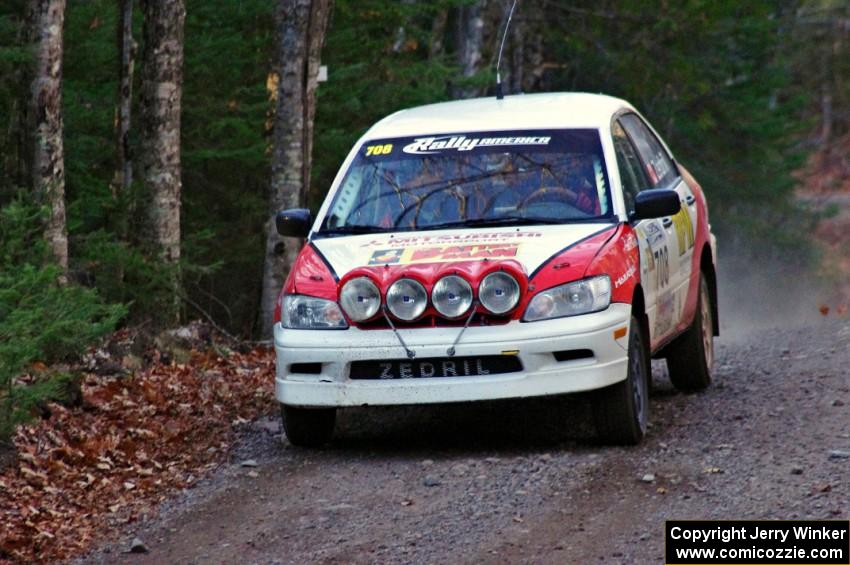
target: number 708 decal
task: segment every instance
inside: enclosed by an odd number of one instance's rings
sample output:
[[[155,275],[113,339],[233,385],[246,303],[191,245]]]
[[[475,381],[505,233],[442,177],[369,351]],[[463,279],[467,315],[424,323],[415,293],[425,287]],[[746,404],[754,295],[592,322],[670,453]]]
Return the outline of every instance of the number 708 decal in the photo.
[[[392,152],[393,144],[384,144],[378,145],[367,146],[365,156],[382,155],[387,155]]]
[[[667,245],[655,250],[653,254],[656,264],[656,287],[660,289],[669,284],[669,255]]]

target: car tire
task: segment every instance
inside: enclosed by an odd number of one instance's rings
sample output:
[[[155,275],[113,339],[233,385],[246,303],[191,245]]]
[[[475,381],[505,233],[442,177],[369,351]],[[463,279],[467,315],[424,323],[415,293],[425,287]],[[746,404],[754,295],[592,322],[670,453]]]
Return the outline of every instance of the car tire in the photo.
[[[594,417],[600,441],[610,444],[633,445],[640,443],[646,432],[648,420],[650,367],[647,344],[638,318],[631,316],[630,331],[628,346],[628,360],[627,379],[595,392]]]
[[[705,276],[700,273],[700,280],[696,314],[690,328],[670,346],[666,354],[666,360],[670,379],[674,387],[683,392],[695,392],[703,390],[711,384],[711,372],[714,359],[714,344],[713,311],[711,301],[711,296]]]
[[[329,442],[333,435],[336,418],[336,409],[330,408],[304,408],[285,405],[281,405],[281,412],[283,429],[287,438],[292,445],[302,447],[318,447]]]

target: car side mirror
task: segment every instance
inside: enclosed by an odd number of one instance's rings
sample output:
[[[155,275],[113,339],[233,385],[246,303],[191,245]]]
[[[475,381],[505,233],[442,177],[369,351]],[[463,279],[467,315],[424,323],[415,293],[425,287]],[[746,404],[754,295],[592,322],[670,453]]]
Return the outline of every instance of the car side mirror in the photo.
[[[277,213],[275,220],[277,231],[281,236],[302,238],[306,238],[312,225],[312,216],[310,210],[298,208],[294,209],[284,210]]]
[[[650,189],[638,193],[635,199],[635,209],[631,216],[632,220],[652,219],[675,215],[681,210],[681,203],[679,195],[675,190],[669,189]]]

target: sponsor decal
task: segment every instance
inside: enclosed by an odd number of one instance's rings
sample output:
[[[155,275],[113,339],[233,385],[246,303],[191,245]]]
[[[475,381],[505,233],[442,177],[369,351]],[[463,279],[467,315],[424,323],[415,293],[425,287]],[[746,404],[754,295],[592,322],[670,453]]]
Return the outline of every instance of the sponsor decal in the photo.
[[[356,380],[383,380],[477,376],[482,376],[509,373],[520,370],[519,361],[516,357],[501,355],[492,355],[477,357],[430,358],[401,361],[397,360],[377,361],[356,361],[351,364],[350,378]]]
[[[481,242],[485,243],[496,240],[506,240],[530,238],[538,238],[543,236],[542,232],[522,231],[512,231],[508,232],[476,233],[432,235],[417,235],[397,237],[389,239],[378,239],[362,244],[361,247],[371,247],[392,245],[397,246],[415,246],[431,244],[469,244]]]
[[[636,265],[630,265],[628,269],[615,281],[615,288],[618,288],[627,282],[631,278],[633,277],[636,271]]]
[[[480,358],[471,360],[466,359],[455,361],[447,360],[431,362],[423,361],[418,363],[404,362],[395,364],[388,362],[379,364],[381,370],[380,379],[429,378],[433,377],[478,376],[489,375],[490,371],[484,365]]]
[[[637,238],[631,233],[625,235],[623,242],[623,248],[625,252],[629,252],[636,248],[638,244]]]
[[[679,256],[683,255],[687,250],[693,248],[695,243],[695,237],[692,219],[686,207],[682,207],[677,214],[672,217],[679,246]]]
[[[674,296],[671,291],[659,297],[657,305],[656,322],[656,332],[659,336],[663,335],[673,327],[674,321],[674,308],[675,310]]]
[[[663,230],[657,222],[653,221],[648,223],[641,228],[644,230],[646,240],[650,247],[650,248],[654,247],[659,243],[660,243],[664,236]]]
[[[489,259],[511,258],[516,257],[520,245],[509,243],[495,244],[457,245],[442,246],[438,247],[381,249],[373,252],[367,265],[398,264],[405,264],[439,262],[471,261]]]
[[[639,241],[646,241],[646,248],[640,250],[642,276],[645,278],[648,272],[655,270],[655,264],[651,249],[651,245],[647,236],[646,232],[642,226],[635,227],[635,229]]]
[[[449,136],[434,136],[417,138],[402,149],[404,153],[417,155],[437,153],[443,151],[469,151],[477,147],[544,146],[548,145],[552,138],[548,136],[516,136],[494,137],[468,137],[464,135],[453,135]]]
[[[378,250],[373,253],[369,261],[369,265],[384,264],[392,264],[399,263],[405,250],[404,248],[394,249]]]

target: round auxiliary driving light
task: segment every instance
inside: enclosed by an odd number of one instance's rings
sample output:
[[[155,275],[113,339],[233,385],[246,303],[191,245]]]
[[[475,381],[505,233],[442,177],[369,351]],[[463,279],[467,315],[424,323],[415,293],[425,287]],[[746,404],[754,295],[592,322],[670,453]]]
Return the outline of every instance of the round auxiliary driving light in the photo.
[[[347,315],[355,322],[363,322],[374,316],[378,312],[381,302],[380,292],[377,286],[367,277],[358,277],[350,280],[344,284],[340,293],[340,305]]]
[[[515,307],[519,301],[520,295],[520,288],[519,284],[514,277],[502,271],[498,271],[485,276],[479,286],[478,295],[482,305],[488,310],[495,314],[502,314],[506,313]]]
[[[425,310],[427,305],[427,293],[423,285],[412,279],[406,278],[402,278],[393,283],[389,288],[387,292],[387,306],[392,314],[401,320],[410,321],[417,319]]]
[[[472,289],[469,283],[461,277],[456,275],[449,275],[440,279],[433,287],[431,297],[435,308],[442,315],[448,318],[455,318],[460,316],[467,312],[472,303],[473,297]]]

